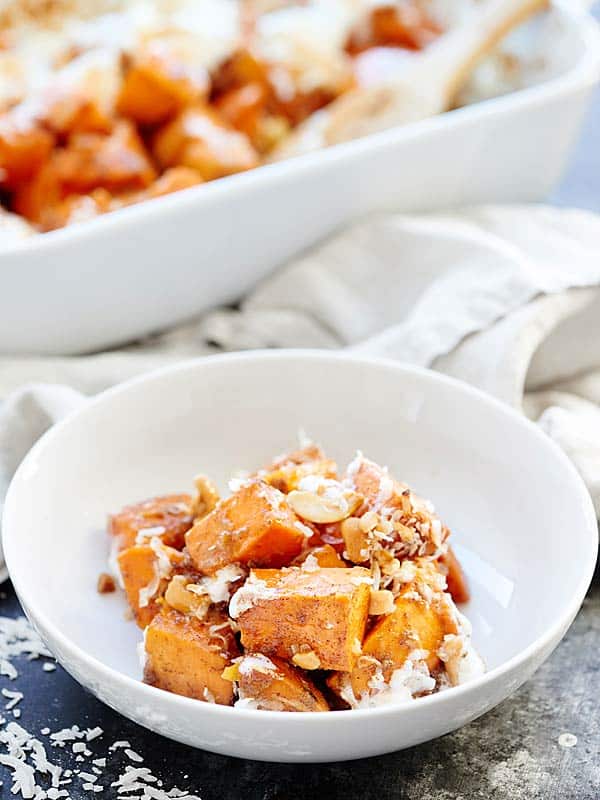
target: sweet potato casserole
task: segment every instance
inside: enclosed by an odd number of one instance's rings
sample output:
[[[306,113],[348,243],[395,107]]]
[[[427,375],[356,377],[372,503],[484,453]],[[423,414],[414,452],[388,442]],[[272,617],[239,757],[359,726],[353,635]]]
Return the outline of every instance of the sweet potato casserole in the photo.
[[[471,645],[470,625],[455,605],[469,600],[465,578],[449,544],[450,533],[429,504],[375,463],[358,453],[344,473],[312,442],[247,478],[231,480],[229,496],[222,499],[209,478],[198,476],[196,497],[178,493],[131,505],[109,519],[112,573],[125,592],[133,617],[144,631],[143,676],[148,684],[202,701],[247,708],[296,712],[364,708],[410,700],[461,684],[484,671],[482,662]],[[114,588],[106,574],[98,585],[102,592]]]
[[[357,65],[365,52],[377,48],[416,49],[424,46],[439,33],[439,27],[415,1],[397,2],[366,0],[313,0],[304,3],[281,0],[163,0],[151,3],[136,0],[92,2],[99,12],[88,18],[68,15],[69,3],[13,0],[0,18],[0,183],[4,207],[22,217],[38,230],[47,231],[143,200],[252,168],[262,163],[294,127],[357,83]],[[16,24],[18,7],[25,14],[30,4],[48,16],[44,26]]]

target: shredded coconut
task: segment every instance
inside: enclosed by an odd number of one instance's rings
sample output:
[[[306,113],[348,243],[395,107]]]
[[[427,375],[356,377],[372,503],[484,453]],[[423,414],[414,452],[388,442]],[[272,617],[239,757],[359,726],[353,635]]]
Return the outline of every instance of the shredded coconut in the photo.
[[[276,596],[276,592],[270,590],[265,581],[258,579],[252,573],[246,581],[235,593],[232,597],[229,606],[229,616],[236,619],[253,606],[257,600],[266,598],[270,596]]]
[[[23,694],[21,692],[8,690],[3,687],[1,691],[3,696],[9,699],[9,702],[5,705],[6,710],[10,710],[20,702],[23,698]]]
[[[155,526],[143,529],[140,529],[137,533],[135,540],[136,544],[144,544],[150,539],[154,537],[159,537],[166,533],[166,528],[163,526]]]
[[[127,757],[132,761],[138,763],[142,763],[144,760],[142,756],[141,756],[135,751],[127,747],[124,751]]]
[[[277,671],[275,664],[266,656],[262,654],[245,655],[239,662],[239,671],[241,675],[249,675],[253,672],[259,672],[265,674],[272,674]]]
[[[370,684],[371,692],[362,697],[355,705],[359,708],[369,708],[383,705],[400,704],[412,701],[417,696],[424,693],[433,691],[436,686],[436,681],[430,674],[425,659],[429,653],[422,650],[414,650],[399,669],[394,670],[388,684],[383,680],[383,676],[377,671]]]
[[[230,598],[231,592],[230,584],[244,577],[246,573],[241,567],[235,564],[231,564],[217,571],[214,577],[203,577],[198,584],[203,587],[213,603],[227,602]]]

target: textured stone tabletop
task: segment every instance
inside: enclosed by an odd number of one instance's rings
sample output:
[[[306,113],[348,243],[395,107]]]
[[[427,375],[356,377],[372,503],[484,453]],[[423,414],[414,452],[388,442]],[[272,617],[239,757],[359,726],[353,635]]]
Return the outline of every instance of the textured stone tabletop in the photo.
[[[67,768],[91,770],[91,758],[109,756],[95,783],[106,788],[96,793],[80,779],[65,787],[73,800],[96,797],[106,800],[126,796],[110,786],[127,767],[148,767],[167,789],[175,785],[207,800],[307,800],[315,797],[339,800],[471,800],[488,797],[497,800],[599,800],[600,791],[600,574],[598,569],[585,604],[564,641],[529,683],[498,708],[454,734],[404,752],[351,763],[323,765],[272,765],[225,758],[190,749],[149,733],[117,715],[78,686],[61,668],[45,672],[40,661],[17,657],[13,661],[20,674],[14,682],[0,676],[0,687],[23,692],[16,721],[41,739],[40,731],[47,727],[52,731],[78,724],[81,728],[101,726],[103,734],[88,744],[92,754],[85,763],[77,763],[70,743],[63,748],[48,748],[49,758]],[[572,165],[552,200],[558,204],[580,206],[600,211],[600,93],[597,94]],[[9,584],[0,602],[0,616],[16,616],[20,610]],[[0,764],[0,797],[11,798],[9,772]],[[144,763],[125,754],[125,747],[109,752],[108,747],[117,740],[126,740]]]

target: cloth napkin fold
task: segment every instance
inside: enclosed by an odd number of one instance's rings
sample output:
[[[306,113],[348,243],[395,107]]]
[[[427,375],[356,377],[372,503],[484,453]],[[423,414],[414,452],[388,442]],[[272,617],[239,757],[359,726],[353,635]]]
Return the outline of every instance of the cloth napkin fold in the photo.
[[[568,453],[588,486],[600,516],[600,218],[588,212],[537,206],[488,206],[432,215],[388,215],[371,218],[337,235],[282,268],[254,290],[237,309],[219,309],[178,328],[115,351],[76,357],[0,357],[0,499],[19,461],[46,428],[85,402],[85,396],[152,368],[193,356],[228,350],[270,347],[348,348],[430,368],[468,381],[529,415]]]

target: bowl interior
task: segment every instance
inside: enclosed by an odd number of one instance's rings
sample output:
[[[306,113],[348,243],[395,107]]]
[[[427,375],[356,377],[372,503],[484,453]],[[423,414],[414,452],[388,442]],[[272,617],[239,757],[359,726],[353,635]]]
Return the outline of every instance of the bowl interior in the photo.
[[[140,673],[135,646],[142,636],[133,623],[125,620],[122,593],[100,596],[95,589],[98,574],[105,569],[109,542],[104,530],[107,513],[146,496],[190,489],[193,476],[200,471],[212,476],[225,489],[233,472],[254,469],[293,445],[301,428],[344,465],[359,448],[432,501],[454,533],[456,547],[470,579],[473,597],[465,611],[473,623],[475,643],[491,669],[512,658],[549,629],[581,589],[581,580],[594,553],[590,538],[589,505],[573,470],[535,428],[479,394],[440,377],[385,363],[306,353],[224,356],[191,363],[110,392],[49,434],[24,462],[10,492],[4,531],[9,567],[25,603],[74,643],[106,665],[137,679]]]

